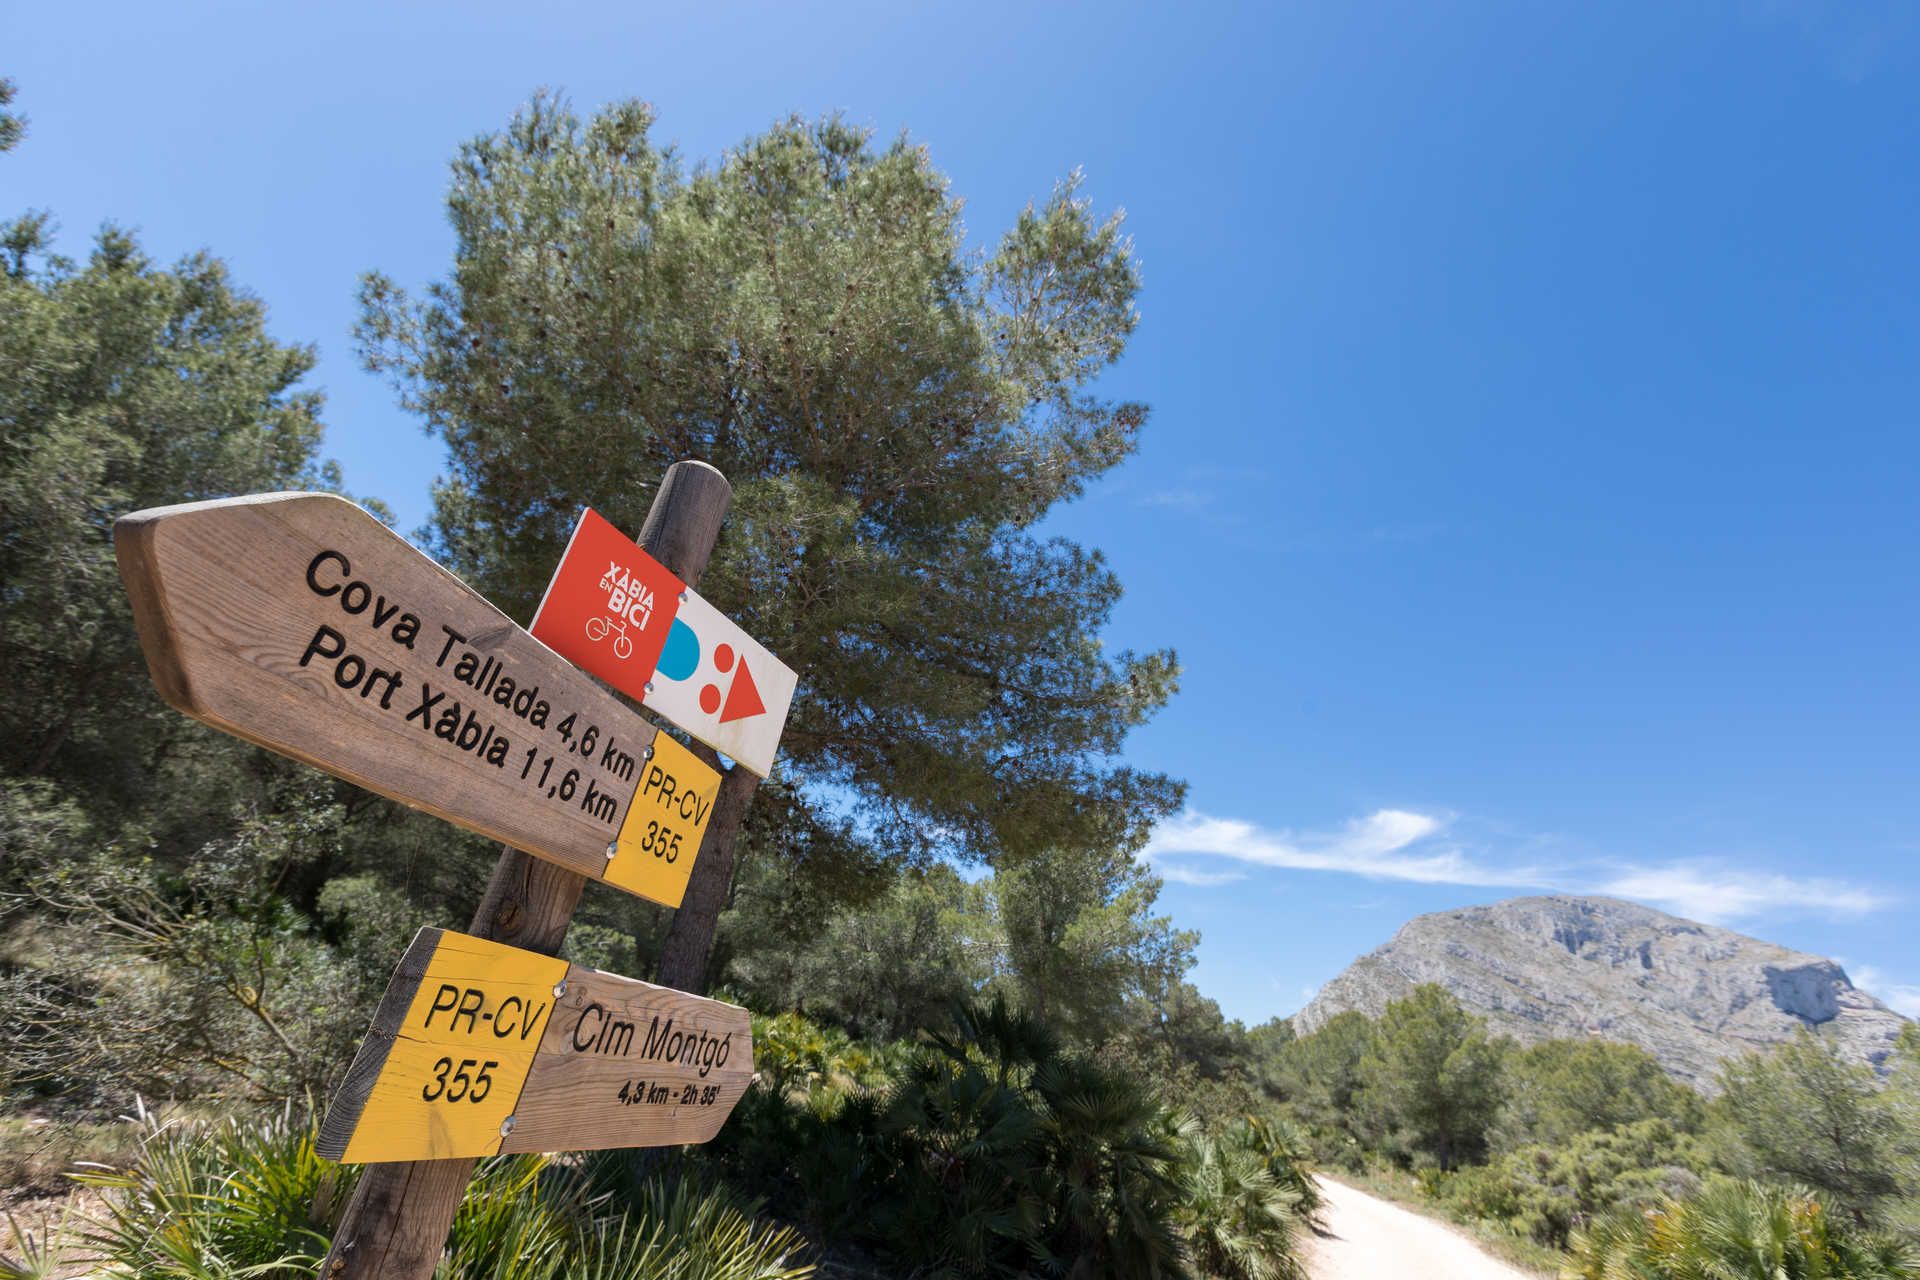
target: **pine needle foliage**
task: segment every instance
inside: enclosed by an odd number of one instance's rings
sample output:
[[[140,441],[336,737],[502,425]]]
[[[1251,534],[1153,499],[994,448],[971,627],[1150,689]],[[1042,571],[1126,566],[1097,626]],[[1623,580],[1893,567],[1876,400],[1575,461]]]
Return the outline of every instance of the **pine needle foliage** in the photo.
[[[49,218],[30,214],[0,226],[0,420],[7,427],[0,467],[0,658],[9,674],[10,695],[0,707],[0,771],[78,779],[108,809],[134,808],[154,794],[153,747],[180,732],[154,694],[128,618],[111,541],[113,520],[133,509],[273,489],[338,486],[338,471],[318,461],[320,395],[299,385],[316,360],[312,348],[277,343],[266,331],[265,306],[234,283],[224,263],[201,252],[164,269],[148,259],[131,233],[110,225],[101,230],[84,265],[51,253]]]
[[[1432,1159],[1442,1171],[1481,1156],[1502,1101],[1504,1042],[1488,1037],[1485,1021],[1466,1012],[1445,988],[1431,983],[1415,987],[1406,997],[1388,1003],[1360,1065],[1360,1106],[1376,1115],[1395,1145],[1415,1156]]]
[[[1902,1173],[1920,1138],[1898,1112],[1899,1094],[1888,1091],[1869,1066],[1848,1059],[1838,1044],[1803,1029],[1765,1055],[1750,1053],[1726,1061],[1721,1071],[1722,1096],[1714,1108],[1723,1130],[1735,1140],[1732,1155],[1737,1171],[1813,1187],[1861,1224],[1878,1223],[1902,1194]]]
[[[17,93],[16,84],[9,78],[0,78],[0,152],[12,150],[25,134],[27,123],[25,118],[9,109]]]
[[[584,503],[637,531],[660,472],[682,457],[709,460],[733,482],[734,507],[702,589],[802,676],[783,742],[784,770],[800,784],[826,783],[862,806],[859,843],[915,859],[1135,843],[1180,797],[1174,781],[1118,763],[1123,736],[1162,705],[1176,684],[1173,654],[1112,652],[1098,638],[1121,589],[1100,554],[1033,528],[1134,451],[1147,409],[1095,395],[1094,378],[1120,356],[1136,324],[1140,271],[1118,216],[1100,218],[1071,177],[982,251],[970,248],[959,201],[925,149],[902,138],[884,146],[842,119],[784,120],[696,167],[654,140],[652,108],[630,100],[583,119],[555,96],[539,95],[503,130],[470,141],[455,158],[448,208],[456,242],[451,274],[416,300],[386,276],[366,276],[358,331],[363,357],[449,446],[451,473],[436,495],[435,527],[447,560],[513,615],[530,613]]]

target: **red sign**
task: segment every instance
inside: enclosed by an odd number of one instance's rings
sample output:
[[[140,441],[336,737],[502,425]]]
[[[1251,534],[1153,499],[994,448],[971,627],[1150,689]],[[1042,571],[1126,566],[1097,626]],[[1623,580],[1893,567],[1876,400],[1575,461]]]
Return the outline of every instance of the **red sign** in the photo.
[[[582,515],[531,626],[531,633],[560,655],[638,700],[644,697],[673,624],[685,584],[589,507]]]

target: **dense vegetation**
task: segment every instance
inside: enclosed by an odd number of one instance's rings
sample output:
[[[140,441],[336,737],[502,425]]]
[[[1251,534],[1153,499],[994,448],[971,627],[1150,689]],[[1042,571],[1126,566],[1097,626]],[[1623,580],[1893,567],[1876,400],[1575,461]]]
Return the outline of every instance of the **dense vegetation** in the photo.
[[[1672,1081],[1643,1049],[1604,1041],[1554,1040],[1524,1048],[1494,1038],[1439,987],[1426,986],[1389,1005],[1380,1020],[1349,1012],[1279,1046],[1260,1066],[1267,1095],[1305,1125],[1317,1159],[1396,1188],[1520,1248],[1535,1263],[1571,1249],[1570,1276],[1907,1276],[1920,1267],[1920,1026],[1907,1028],[1884,1080],[1809,1030],[1764,1056],[1753,1052],[1727,1062],[1711,1101]]]
[[[1253,1124],[1237,1031],[1186,982],[1194,941],[1153,911],[1158,885],[1135,854],[1180,787],[1116,763],[1122,737],[1172,692],[1173,657],[1103,651],[1097,634],[1119,588],[1094,552],[1029,532],[1036,519],[1130,453],[1145,410],[1093,399],[1085,384],[1123,349],[1139,280],[1115,221],[1095,219],[1069,185],[1025,216],[984,262],[963,253],[955,202],[918,147],[876,148],[842,125],[788,122],[692,175],[647,140],[645,112],[622,105],[586,125],[545,99],[458,162],[453,203],[463,238],[453,280],[415,309],[381,281],[368,284],[367,360],[394,373],[456,460],[424,539],[510,608],[526,605],[580,501],[635,527],[661,466],[694,453],[728,469],[737,502],[706,587],[802,672],[784,779],[759,787],[698,951],[698,970],[762,1013],[762,1083],[712,1147],[678,1159],[595,1160],[591,1172],[497,1161],[484,1177],[532,1191],[524,1214],[495,1220],[485,1185],[468,1200],[477,1241],[451,1274],[657,1274],[608,1250],[692,1214],[737,1237],[737,1275],[801,1252],[967,1274],[1285,1275],[1313,1195],[1287,1129]],[[412,931],[466,920],[494,849],[447,827],[183,720],[151,692],[112,559],[112,522],[137,507],[264,490],[339,486],[320,453],[322,397],[301,384],[314,355],[269,336],[263,307],[205,253],[162,267],[111,226],[80,263],[57,255],[46,214],[0,228],[0,653],[15,681],[0,748],[1,1147],[12,1195],[57,1192],[77,1160],[105,1157],[108,1221],[85,1229],[102,1255],[142,1274],[227,1274],[321,1250],[348,1186],[313,1160],[307,1136]],[[611,892],[589,894],[568,941],[570,955],[621,973],[655,974],[675,946],[668,913]],[[162,1139],[115,1117],[149,1106],[167,1119]]]

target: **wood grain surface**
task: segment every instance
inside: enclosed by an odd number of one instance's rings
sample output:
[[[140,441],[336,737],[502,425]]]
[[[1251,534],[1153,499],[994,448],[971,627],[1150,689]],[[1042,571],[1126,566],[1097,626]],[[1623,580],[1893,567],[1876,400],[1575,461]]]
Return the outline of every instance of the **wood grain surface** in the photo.
[[[607,880],[608,861],[647,774],[658,730],[364,510],[333,494],[276,494],[147,510],[124,517],[116,526],[116,551],[157,688],[171,704],[199,720],[595,879]],[[611,883],[677,906],[686,870],[663,877],[636,875],[629,865]],[[683,787],[712,795],[720,783],[716,774],[683,780]],[[690,829],[681,846],[697,851],[700,831]],[[656,804],[635,818],[660,817]]]
[[[324,1159],[339,1160],[343,1156],[367,1098],[378,1079],[393,1044],[444,931],[433,928],[421,928],[405,952],[374,1015],[369,1030],[326,1112],[316,1142],[316,1150]]]
[[[371,1163],[476,1157],[501,1152],[560,1151],[698,1143],[712,1138],[745,1091],[752,1077],[751,1020],[746,1010],[450,931],[422,929],[401,961],[364,1043],[323,1122],[317,1150],[324,1158]]]
[[[493,1155],[525,1084],[569,967],[565,961],[451,931],[422,929],[395,975],[377,1018],[323,1124],[317,1149],[324,1157],[361,1163]],[[390,1016],[403,999],[406,1007],[395,1024]],[[423,947],[431,947],[422,969],[418,964]]]
[[[515,1111],[515,1127],[502,1141],[501,1152],[558,1151],[700,1143],[712,1139],[747,1089],[753,1074],[751,1017],[744,1008],[576,965],[569,972],[565,994],[555,1009]]]

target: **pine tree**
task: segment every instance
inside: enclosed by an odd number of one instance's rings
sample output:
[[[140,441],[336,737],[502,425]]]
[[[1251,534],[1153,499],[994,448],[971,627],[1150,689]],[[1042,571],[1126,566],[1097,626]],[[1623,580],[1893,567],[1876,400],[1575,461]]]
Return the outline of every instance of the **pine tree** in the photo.
[[[0,152],[11,150],[16,146],[24,135],[27,121],[16,113],[8,109],[15,98],[17,90],[13,80],[0,77]]]
[[[1871,1068],[1845,1057],[1837,1043],[1802,1029],[1766,1056],[1750,1053],[1728,1061],[1721,1070],[1722,1095],[1716,1108],[1722,1122],[1738,1140],[1733,1160],[1746,1173],[1800,1183],[1827,1194],[1836,1207],[1865,1224],[1900,1194],[1900,1151],[1904,1135],[1897,1109],[1898,1096],[1886,1093]]]
[[[1487,1037],[1484,1021],[1465,1012],[1443,986],[1423,983],[1402,999],[1390,1002],[1379,1020],[1370,1050],[1361,1065],[1362,1106],[1376,1114],[1390,1130],[1448,1170],[1480,1154],[1500,1105],[1504,1043]]]
[[[7,429],[0,465],[0,657],[12,690],[0,711],[0,767],[11,773],[69,778],[115,804],[130,803],[147,792],[158,742],[180,732],[180,721],[154,696],[132,629],[112,547],[113,520],[136,508],[263,490],[337,484],[337,475],[317,462],[320,395],[297,385],[314,363],[310,347],[280,345],[265,332],[263,305],[233,285],[221,261],[198,253],[165,270],[151,263],[128,232],[103,229],[83,267],[49,253],[45,215],[28,215],[0,228],[8,262],[0,276],[0,421]]]
[[[856,807],[860,838],[886,856],[984,858],[1056,847],[1135,847],[1181,795],[1176,782],[1116,763],[1124,735],[1167,700],[1177,677],[1172,653],[1109,653],[1098,638],[1121,589],[1099,553],[1035,531],[1043,517],[1132,452],[1147,410],[1094,396],[1090,382],[1120,355],[1135,324],[1139,272],[1117,218],[1097,219],[1071,179],[1023,214],[988,253],[968,250],[957,201],[923,149],[902,139],[884,147],[840,120],[786,121],[693,171],[651,139],[651,109],[623,102],[584,122],[556,98],[539,97],[504,130],[460,149],[448,207],[457,240],[452,274],[416,303],[378,274],[363,283],[362,352],[450,447],[452,471],[437,490],[435,525],[446,558],[511,613],[530,614],[583,503],[636,531],[656,476],[681,457],[711,461],[734,483],[733,513],[701,590],[801,675],[780,766],[816,805],[825,788]],[[733,856],[710,839],[672,930],[704,964]]]

